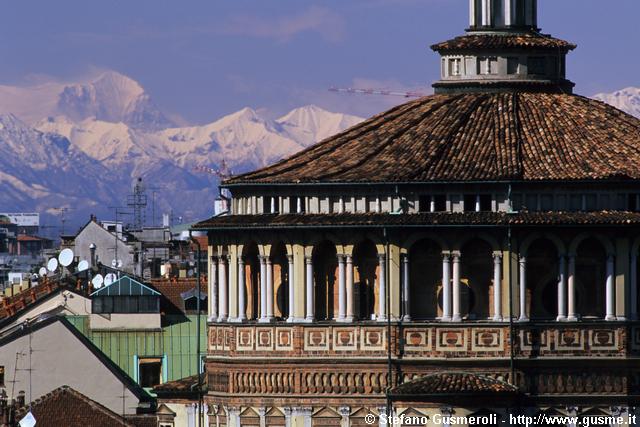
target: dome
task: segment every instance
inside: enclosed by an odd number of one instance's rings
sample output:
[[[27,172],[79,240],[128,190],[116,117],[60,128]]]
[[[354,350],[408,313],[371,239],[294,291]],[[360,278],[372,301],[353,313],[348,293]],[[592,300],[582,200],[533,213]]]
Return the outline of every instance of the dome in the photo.
[[[640,179],[640,120],[604,103],[577,95],[529,92],[499,93],[466,93],[433,95],[413,101],[376,116],[338,135],[328,139],[272,166],[227,180],[226,185],[254,183],[400,183],[518,181],[570,181],[628,179]]]

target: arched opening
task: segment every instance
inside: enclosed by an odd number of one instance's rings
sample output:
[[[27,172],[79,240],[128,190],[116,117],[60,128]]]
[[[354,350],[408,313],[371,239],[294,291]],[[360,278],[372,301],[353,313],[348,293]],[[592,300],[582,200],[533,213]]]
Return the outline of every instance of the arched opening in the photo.
[[[250,320],[255,320],[259,318],[260,314],[260,264],[258,247],[255,242],[251,242],[243,248],[245,286],[246,317]]]
[[[554,243],[547,239],[539,239],[532,243],[527,252],[526,257],[526,266],[527,302],[529,317],[532,319],[544,320],[545,319],[555,319],[558,314],[558,308],[557,297],[558,293],[559,255],[556,247]]]
[[[281,242],[278,243],[271,248],[271,259],[273,271],[274,299],[274,314],[276,318],[283,319],[288,317],[289,313],[289,304],[288,295],[289,283],[288,260],[286,246]]]
[[[338,269],[337,252],[335,245],[329,241],[324,241],[314,248],[312,258],[315,283],[315,316],[317,320],[332,320],[336,315],[338,292],[337,267]]]
[[[493,275],[493,258],[491,246],[483,240],[479,239],[473,239],[464,245],[462,249],[461,274],[461,315],[471,320],[487,319],[490,315],[490,303],[493,299],[490,297],[493,287],[492,281]]]
[[[441,291],[442,283],[442,249],[438,244],[431,240],[424,239],[417,242],[412,246],[409,252],[410,308],[410,314],[412,319],[420,320],[423,319],[435,319],[441,312],[441,308],[442,304],[438,302]]]
[[[576,288],[575,292],[576,302],[576,311],[584,318],[604,318],[605,314],[605,297],[606,291],[605,287],[606,275],[606,252],[602,244],[595,238],[589,238],[580,243],[576,252]]]
[[[354,303],[355,307],[354,312],[356,319],[362,319],[367,320],[372,319],[375,312],[376,303],[375,299],[376,281],[378,274],[378,258],[376,246],[371,240],[365,240],[355,246],[353,255],[354,269]]]

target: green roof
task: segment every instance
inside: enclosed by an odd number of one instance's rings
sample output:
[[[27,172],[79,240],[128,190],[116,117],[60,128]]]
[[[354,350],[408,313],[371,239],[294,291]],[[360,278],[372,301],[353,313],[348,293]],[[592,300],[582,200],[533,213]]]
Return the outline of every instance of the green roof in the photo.
[[[98,290],[91,294],[91,296],[141,296],[145,295],[150,296],[160,296],[161,294],[157,291],[127,276],[123,276],[118,280],[109,285]]]

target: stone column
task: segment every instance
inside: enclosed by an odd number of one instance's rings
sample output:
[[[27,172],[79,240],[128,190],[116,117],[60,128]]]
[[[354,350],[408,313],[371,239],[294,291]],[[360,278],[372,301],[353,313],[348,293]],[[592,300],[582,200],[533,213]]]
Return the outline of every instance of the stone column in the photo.
[[[605,320],[609,321],[613,321],[617,319],[615,313],[615,290],[614,285],[615,263],[615,257],[611,254],[607,257],[606,268],[606,315]]]
[[[273,268],[272,261],[270,257],[266,257],[267,286],[267,290],[266,297],[267,304],[266,321],[274,321],[274,291]]]
[[[460,270],[460,266],[461,258],[460,254],[457,253],[453,255],[453,307],[452,322],[462,322],[461,309],[461,293]]]
[[[238,260],[238,280],[237,284],[238,306],[238,321],[242,321],[246,320],[246,312],[245,289],[245,262],[243,257],[239,255]]]
[[[219,257],[218,273],[219,271],[219,314],[218,321],[226,321],[228,318],[228,291],[227,274],[227,255],[223,255]]]
[[[258,413],[260,421],[259,420],[260,426],[261,427],[267,427],[266,424],[266,418],[267,408],[265,407],[262,407],[258,408]]]
[[[568,308],[567,321],[577,321],[579,315],[576,313],[575,300],[575,292],[576,258],[575,254],[570,254],[568,263],[569,267],[568,280],[568,302],[567,306]]]
[[[559,259],[558,291],[558,312],[557,321],[567,321],[566,302],[566,256],[560,256]]]
[[[386,254],[379,254],[379,268],[380,272],[379,277],[379,295],[378,316],[377,321],[387,321],[386,304]]]
[[[354,274],[353,259],[351,255],[347,255],[346,258],[346,321],[351,323],[354,319]]]
[[[263,322],[267,320],[267,272],[266,257],[260,255],[259,259],[260,263],[260,316],[259,320]]]
[[[407,253],[402,256],[402,278],[403,300],[403,321],[411,321],[410,308],[410,274],[409,257]]]
[[[638,320],[638,300],[637,271],[638,255],[635,251],[631,253],[630,262],[630,303],[629,305],[630,309],[630,313],[629,315],[631,320]]]
[[[343,406],[338,408],[338,411],[341,416],[341,426],[344,427],[348,427],[350,424],[350,420],[351,408],[347,406]]]
[[[344,322],[346,318],[346,281],[345,260],[345,256],[341,254],[337,256],[338,260],[338,284],[339,288],[338,303],[338,312],[337,321]]]
[[[306,273],[306,321],[312,321],[315,319],[314,306],[314,281],[312,256],[307,256],[309,257],[305,257]]]
[[[218,288],[217,257],[210,257],[210,282],[211,284],[209,306],[210,306],[209,321],[216,321],[218,316]]]
[[[443,254],[443,261],[442,282],[443,290],[442,288],[443,300],[443,312],[442,321],[449,322],[452,320],[451,305],[452,305],[451,284],[451,271],[450,258],[449,254]]]
[[[502,255],[498,253],[493,254],[494,260],[494,277],[493,281],[494,291],[494,312],[493,321],[503,321],[502,310],[502,294],[501,290],[502,286],[501,274],[502,266]]]
[[[519,260],[519,312],[520,310],[519,319],[520,322],[525,322],[529,320],[526,311],[526,258],[522,255]]]
[[[295,305],[295,285],[294,274],[295,276],[294,267],[294,259],[293,255],[287,255],[288,263],[288,316],[287,321],[291,322],[295,321],[294,309]]]

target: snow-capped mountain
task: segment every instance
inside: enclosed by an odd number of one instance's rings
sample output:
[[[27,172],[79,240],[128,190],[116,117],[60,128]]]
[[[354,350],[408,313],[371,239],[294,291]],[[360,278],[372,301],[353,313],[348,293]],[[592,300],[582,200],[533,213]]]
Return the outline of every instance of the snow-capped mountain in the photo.
[[[611,93],[603,93],[595,95],[593,98],[607,103],[640,119],[640,88],[631,87]]]
[[[158,109],[139,83],[128,77],[113,71],[108,71],[87,82],[73,83],[48,82],[27,86],[0,86],[0,114],[14,114],[29,125],[47,117],[65,116],[72,121],[80,121],[90,118],[110,122],[122,122],[132,127],[153,130],[170,127],[175,125]]]
[[[73,207],[71,220],[81,224],[92,213],[104,216],[114,215],[107,207],[122,205],[138,176],[157,191],[154,197],[156,212],[173,212],[186,218],[197,219],[211,215],[219,178],[194,171],[197,166],[215,167],[224,160],[235,174],[268,165],[360,122],[358,117],[329,112],[315,106],[308,106],[296,109],[276,120],[265,118],[253,109],[246,108],[207,124],[198,126],[174,127],[155,106],[142,87],[132,79],[110,71],[87,83],[65,84],[50,83],[31,87],[0,86],[0,97],[6,94],[8,98],[0,98],[0,114],[10,112],[13,107],[19,113],[0,115],[0,182],[6,190],[0,193],[0,205],[12,210],[36,210],[44,212],[53,207]]]

